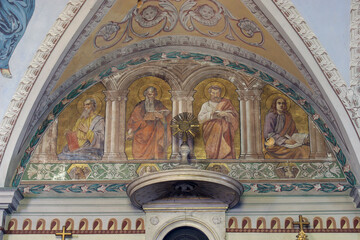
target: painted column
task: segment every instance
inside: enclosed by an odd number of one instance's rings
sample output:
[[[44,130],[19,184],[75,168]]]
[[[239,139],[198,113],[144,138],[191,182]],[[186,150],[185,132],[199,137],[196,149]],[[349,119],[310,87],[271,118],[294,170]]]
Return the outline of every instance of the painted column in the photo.
[[[310,145],[310,158],[325,159],[327,158],[327,146],[325,140],[323,136],[317,128],[309,116],[309,125]]]
[[[126,98],[128,91],[109,90],[104,92],[106,96],[106,105],[105,128],[105,138],[104,153],[103,160],[123,161],[127,160],[125,152],[125,122],[126,102],[127,98]]]
[[[240,106],[240,128],[241,144],[241,148],[240,159],[257,159],[263,157],[262,150],[262,133],[260,119],[260,95],[262,90],[258,89],[253,90],[236,90],[239,96]]]
[[[51,125],[46,131],[40,142],[36,148],[34,154],[32,158],[32,162],[48,162],[46,163],[52,162],[56,162],[58,161],[57,154],[57,137],[58,119],[55,119],[53,123]]]
[[[194,99],[193,96],[195,93],[195,91],[190,91],[174,90],[170,92],[172,96],[171,100],[173,104],[172,109],[172,115],[173,117],[181,113],[186,112],[192,113],[193,110],[192,107]],[[172,139],[172,150],[171,159],[175,159],[180,160],[181,158],[179,151],[179,147],[181,143],[181,138],[180,140],[173,136]],[[189,139],[188,144],[190,148],[190,158],[195,158],[194,152],[193,139]]]
[[[9,215],[13,213],[17,208],[20,202],[24,197],[18,188],[0,188],[0,240],[2,240],[4,235],[5,223],[6,215]]]

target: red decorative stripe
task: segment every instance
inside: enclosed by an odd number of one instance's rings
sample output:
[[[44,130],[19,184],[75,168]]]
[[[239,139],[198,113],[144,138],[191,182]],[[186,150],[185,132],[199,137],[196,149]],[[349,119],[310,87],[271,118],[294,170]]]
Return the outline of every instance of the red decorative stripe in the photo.
[[[70,231],[65,231],[74,234],[145,234],[145,230],[74,230]],[[54,234],[60,232],[60,230],[13,230],[9,230],[4,232],[6,233],[4,234]]]
[[[245,229],[235,228],[237,229],[230,228],[232,229],[228,228],[227,227],[226,232],[232,233],[230,232],[245,233],[298,233],[299,231],[299,229]],[[304,229],[305,233],[360,233],[360,229],[356,229],[352,228],[353,229]]]

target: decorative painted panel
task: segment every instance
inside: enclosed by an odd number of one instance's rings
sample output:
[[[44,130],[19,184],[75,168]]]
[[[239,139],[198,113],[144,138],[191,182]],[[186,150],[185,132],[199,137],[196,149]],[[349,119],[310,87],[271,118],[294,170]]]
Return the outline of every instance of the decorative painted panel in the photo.
[[[181,108],[201,112],[201,108],[207,101],[207,94],[220,95],[216,97],[227,102],[231,109],[219,110],[218,116],[211,112],[211,120],[222,120],[228,128],[233,128],[231,137],[223,137],[230,132],[225,130],[221,136],[226,143],[230,138],[235,146],[235,156],[225,160],[220,157],[209,158],[202,160],[195,155],[207,154],[206,147],[201,146],[204,141],[204,133],[193,141],[195,153],[191,162],[198,167],[222,172],[241,180],[255,181],[269,180],[280,182],[284,180],[295,180],[304,182],[295,185],[263,184],[248,185],[248,189],[261,188],[260,192],[275,191],[290,191],[302,188],[306,190],[319,189],[326,191],[346,191],[347,185],[342,184],[345,177],[351,185],[355,183],[345,158],[333,134],[308,102],[293,90],[265,73],[240,63],[230,61],[213,56],[193,53],[169,52],[131,60],[108,69],[95,78],[84,82],[75,88],[55,106],[53,110],[34,135],[23,157],[13,184],[17,186],[24,172],[23,182],[71,180],[119,180],[128,181],[142,173],[168,169],[177,165],[176,150],[176,140],[168,147],[166,157],[153,156],[141,158],[132,156],[138,147],[131,146],[131,131],[135,137],[139,129],[130,130],[135,120],[131,118],[136,112],[136,108],[143,104],[145,108],[139,108],[138,113],[146,109],[145,103],[141,99],[150,92],[163,108],[162,118],[155,116],[159,111],[155,106],[148,105],[152,117],[162,119],[158,124],[163,132],[151,142],[164,146],[165,136],[170,140],[167,117],[181,112]],[[42,144],[40,138],[45,134],[50,123],[58,124],[58,132],[53,137],[58,138],[57,144],[63,146],[70,145],[64,141],[64,127],[76,124],[65,124],[62,115],[67,116],[68,121],[76,121],[75,112],[79,115],[87,102],[94,107],[93,103],[86,101],[93,95],[97,106],[103,105],[97,115],[104,123],[104,155],[102,159],[60,159],[47,163],[41,163],[34,153],[35,147]],[[187,92],[184,97],[174,99],[175,87],[178,95],[180,87],[156,77],[148,77],[128,80],[127,84],[128,88],[116,91],[108,90],[103,94],[104,86],[96,83],[131,66],[135,66],[150,61],[157,61],[171,59],[191,61],[203,61],[216,69],[216,65],[227,67],[229,71],[237,71],[254,79],[249,87],[249,82],[242,79],[231,79],[232,83],[222,78],[215,78],[199,81],[193,101],[191,95],[195,89],[180,89]],[[307,158],[293,156],[282,159],[267,159],[263,153],[266,143],[264,134],[267,116],[273,103],[278,104],[280,98],[292,120],[283,120],[283,127],[277,127],[279,132],[270,132],[273,139],[276,133],[287,139],[297,132],[311,135],[304,138],[301,146],[307,147]],[[59,185],[60,192],[66,191],[83,192],[82,186]],[[92,187],[94,192],[108,187],[101,184]],[[281,134],[284,127],[293,128],[292,133]],[[238,126],[229,124],[229,119],[237,117]],[[138,169],[139,164],[156,164],[147,168]],[[154,120],[150,119],[143,119],[141,127]],[[50,188],[38,185],[38,193]],[[156,135],[160,130],[147,132],[148,136]],[[160,153],[160,147],[155,151],[154,144],[149,150]],[[317,185],[319,180],[339,183],[324,183]],[[32,156],[32,164],[27,164]],[[282,97],[273,101],[277,95]],[[57,154],[62,154],[59,147]],[[216,89],[209,87],[217,85]],[[82,92],[86,93],[77,98]],[[324,156],[318,155],[325,152]],[[214,101],[216,105],[221,103]],[[210,132],[210,138],[214,136]],[[147,137],[143,133],[142,138]],[[60,134],[63,139],[61,143]],[[335,156],[340,166],[335,160]]]

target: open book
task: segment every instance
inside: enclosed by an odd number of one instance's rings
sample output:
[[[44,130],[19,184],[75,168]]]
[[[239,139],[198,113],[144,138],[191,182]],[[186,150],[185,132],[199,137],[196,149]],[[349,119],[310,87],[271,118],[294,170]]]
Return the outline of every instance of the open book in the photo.
[[[295,148],[303,145],[305,140],[308,136],[308,134],[306,133],[294,133],[291,137],[287,135],[285,135],[286,138],[291,139],[296,141],[296,143],[292,145],[288,144],[285,144],[284,147],[289,148]]]

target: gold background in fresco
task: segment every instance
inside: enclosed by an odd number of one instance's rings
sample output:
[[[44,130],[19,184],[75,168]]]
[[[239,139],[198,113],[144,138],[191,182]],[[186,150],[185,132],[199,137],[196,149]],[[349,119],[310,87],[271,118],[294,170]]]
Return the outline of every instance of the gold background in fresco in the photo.
[[[126,124],[134,108],[137,103],[144,99],[143,94],[147,87],[153,86],[157,88],[158,92],[156,99],[161,101],[166,108],[172,112],[172,106],[171,95],[169,91],[171,90],[170,86],[163,80],[159,78],[150,76],[152,77],[144,77],[137,80],[132,83],[129,88],[128,87],[129,92],[127,96],[126,115]],[[125,149],[126,154],[128,159],[133,159],[132,152],[132,140],[126,140]],[[168,154],[168,159],[171,154],[171,145],[170,145],[167,152]],[[126,130],[127,133],[127,127]]]
[[[240,19],[247,18],[255,22],[259,27],[263,33],[264,37],[264,41],[263,48],[251,46],[242,42],[241,40],[232,41],[224,37],[228,32],[212,38],[213,39],[237,46],[260,55],[282,67],[301,81],[311,90],[306,80],[291,59],[287,55],[285,51],[278,44],[257,19],[240,0],[219,0],[231,13],[236,19]],[[105,16],[79,49],[67,67],[59,80],[53,91],[66,81],[71,76],[76,72],[90,63],[101,57],[118,49],[146,40],[146,38],[140,38],[132,34],[133,40],[127,43],[121,41],[111,48],[97,52],[93,44],[94,38],[96,34],[102,26],[112,21],[120,22],[132,8],[136,5],[136,0],[128,1],[118,0],[113,6],[111,10]],[[206,37],[196,31],[190,32],[187,31],[182,27],[179,21],[171,32],[166,32],[162,31],[153,38],[171,35],[180,35]],[[209,28],[199,24],[198,26],[202,32],[208,32],[208,30],[219,30],[218,26]],[[154,29],[144,28],[143,29],[135,28],[141,33],[150,32],[154,33],[159,26],[155,26]],[[178,10],[185,0],[178,2],[171,0],[171,3],[175,5]],[[197,6],[204,4],[213,5],[209,0],[199,0]],[[157,1],[149,1],[143,5],[140,11],[150,4],[157,4]],[[125,26],[121,24],[121,29],[125,29]],[[138,24],[135,22],[134,27]],[[231,24],[235,27],[234,23]]]
[[[198,115],[201,109],[202,104],[210,100],[205,96],[205,92],[210,82],[217,82],[221,85],[225,86],[226,90],[225,93],[224,98],[230,99],[232,103],[239,114],[239,104],[238,95],[236,91],[236,87],[230,82],[226,80],[219,78],[210,78],[205,80],[200,83],[195,87],[196,93],[194,94],[193,111],[195,116],[199,116]],[[204,142],[202,136],[202,123],[200,126],[200,134],[195,138],[194,151],[195,155],[197,159],[206,159],[206,156]],[[234,140],[235,144],[236,158],[238,158],[240,151],[240,125],[238,129],[235,133],[235,138]]]
[[[105,88],[102,83],[98,83],[83,93],[77,98],[69,104],[69,106],[65,108],[61,114],[59,115],[57,145],[57,154],[61,153],[63,148],[67,143],[65,136],[65,132],[68,130],[72,130],[76,122],[81,115],[83,108],[83,103],[86,99],[90,98],[94,98],[97,103],[97,108],[95,112],[100,116],[105,117],[105,96],[103,92]]]
[[[265,105],[270,105],[271,107],[271,104],[266,104],[269,97],[272,98],[273,93],[274,94],[280,94],[286,101],[288,104],[290,101],[290,109],[288,105],[288,110],[292,117],[295,122],[297,129],[299,133],[309,133],[308,116],[302,108],[300,107],[286,96],[280,92],[280,91],[269,85],[266,85],[263,89],[263,91],[261,95],[261,116],[262,136],[263,134],[263,130],[265,117],[268,112],[270,108],[270,107]]]

